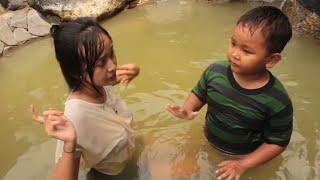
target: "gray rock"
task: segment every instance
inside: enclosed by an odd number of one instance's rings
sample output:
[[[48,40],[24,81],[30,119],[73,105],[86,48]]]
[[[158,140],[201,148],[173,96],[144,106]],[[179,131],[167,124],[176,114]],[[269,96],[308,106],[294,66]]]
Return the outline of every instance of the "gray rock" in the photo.
[[[4,42],[3,44],[0,40],[0,55],[2,55],[4,48]]]
[[[39,36],[43,36],[48,35],[51,27],[51,25],[41,18],[37,12],[33,9],[31,9],[28,13],[27,17],[28,27],[28,32],[33,35]]]
[[[70,20],[76,19],[78,17],[88,16],[97,18],[101,18],[108,17],[118,12],[124,8],[131,0],[75,0],[30,0],[29,4],[33,7],[40,11],[48,13],[49,12],[58,16],[63,19]]]
[[[7,9],[15,11],[16,10],[25,8],[28,4],[23,0],[9,0],[8,6]]]
[[[0,17],[0,40],[6,44],[12,46],[12,45],[16,45],[17,43],[9,26],[7,23],[7,19],[6,19],[2,17]]]
[[[21,28],[25,28],[26,30],[27,26],[27,11],[25,10],[18,10],[20,11],[15,11],[14,15],[11,17],[8,23],[11,27]]]
[[[21,28],[16,28],[13,33],[15,38],[18,43],[21,43],[30,39],[34,38],[35,36],[30,35],[25,29]]]

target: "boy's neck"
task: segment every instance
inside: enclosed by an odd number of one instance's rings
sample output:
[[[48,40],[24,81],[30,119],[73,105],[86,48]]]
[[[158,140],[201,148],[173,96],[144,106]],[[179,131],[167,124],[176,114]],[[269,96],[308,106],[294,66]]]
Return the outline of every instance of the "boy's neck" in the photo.
[[[264,71],[259,73],[251,74],[241,74],[232,72],[235,80],[242,88],[247,89],[256,89],[260,88],[264,86],[268,83],[270,79],[270,75],[268,71],[266,70]]]

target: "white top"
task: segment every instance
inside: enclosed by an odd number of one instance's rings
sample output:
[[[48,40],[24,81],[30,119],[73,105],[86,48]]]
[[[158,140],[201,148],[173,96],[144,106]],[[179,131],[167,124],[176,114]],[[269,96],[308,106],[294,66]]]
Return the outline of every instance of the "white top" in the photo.
[[[70,99],[65,102],[65,109],[64,113],[66,117],[70,119],[76,129],[77,137],[77,151],[80,151],[86,166],[91,167],[102,173],[110,175],[117,175],[123,170],[127,162],[130,158],[134,149],[133,135],[133,131],[131,127],[132,121],[132,114],[128,109],[126,105],[115,93],[112,86],[106,86],[105,88],[107,99],[105,103],[101,104],[90,103],[80,99]],[[56,153],[56,163],[62,155],[63,149],[63,142],[58,139]]]

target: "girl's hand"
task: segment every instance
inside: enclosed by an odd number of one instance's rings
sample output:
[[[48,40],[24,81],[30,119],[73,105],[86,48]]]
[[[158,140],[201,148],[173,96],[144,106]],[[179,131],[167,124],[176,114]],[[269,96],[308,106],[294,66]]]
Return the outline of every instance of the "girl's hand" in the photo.
[[[240,161],[236,160],[226,160],[228,161],[224,161],[219,164],[218,165],[218,170],[216,170],[217,178],[219,180],[224,180],[222,179],[230,180],[234,180],[232,179],[239,180],[240,180],[241,175],[245,172],[248,168],[242,165]]]
[[[125,85],[126,86],[139,74],[140,70],[139,66],[136,64],[124,64],[126,65],[118,66],[117,69],[116,74],[117,78],[117,82],[119,82]]]
[[[51,137],[64,141],[65,145],[64,147],[66,152],[71,152],[74,150],[76,143],[76,133],[75,129],[73,125],[63,114],[64,113],[57,110],[51,108],[43,112],[43,116],[37,114],[34,107],[30,104],[30,112],[31,112],[34,119],[38,122],[42,123],[47,134]]]
[[[183,108],[179,106],[168,104],[164,108],[176,117],[183,119],[191,120],[195,118],[197,116],[198,112],[191,111]]]

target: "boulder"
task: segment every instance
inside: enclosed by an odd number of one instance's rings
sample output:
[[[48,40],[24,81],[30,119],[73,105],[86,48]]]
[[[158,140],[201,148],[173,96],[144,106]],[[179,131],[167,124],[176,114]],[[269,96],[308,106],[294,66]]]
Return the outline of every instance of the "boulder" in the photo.
[[[0,40],[0,55],[2,55],[4,48],[4,42],[3,44]]]
[[[5,8],[7,8],[9,2],[7,1],[9,0],[0,0],[0,4]]]
[[[11,27],[16,28],[23,28],[27,29],[28,25],[27,27],[27,10],[25,9],[23,10],[15,11],[14,15],[11,17],[8,23]]]
[[[53,14],[58,16],[63,19],[67,20],[71,20],[75,19],[79,17],[88,16],[96,18],[103,18],[111,16],[116,13],[125,8],[126,6],[131,0],[29,0],[29,5],[42,12],[46,14]]]
[[[3,8],[2,4],[0,4],[0,14],[7,12],[6,11],[4,7]]]
[[[30,9],[27,15],[28,31],[31,34],[37,36],[44,36],[48,34],[49,34],[51,26],[51,25],[42,18],[40,16],[34,9]]]
[[[7,45],[8,45],[12,46],[17,44],[17,41],[16,41],[12,32],[11,29],[7,23],[7,19],[1,16],[0,19],[0,40],[6,44]]]
[[[15,11],[16,10],[26,8],[24,7],[28,6],[27,2],[26,2],[23,0],[9,0],[7,7],[7,9]]]
[[[249,0],[247,1],[251,4],[250,5],[255,7],[260,6],[274,6],[280,9],[282,8],[286,0]]]
[[[308,35],[318,40],[320,40],[320,16],[315,12],[317,11],[311,11],[313,10],[307,8],[295,0],[287,0],[283,8],[283,10],[288,16],[292,24],[292,26],[294,30],[297,35]]]
[[[22,43],[26,41],[35,37],[35,36],[30,35],[25,29],[21,28],[16,28],[13,33],[14,35],[15,40],[19,43]]]

